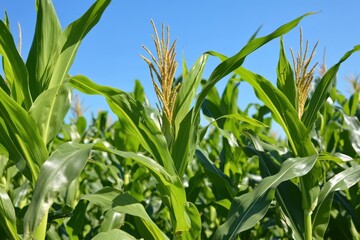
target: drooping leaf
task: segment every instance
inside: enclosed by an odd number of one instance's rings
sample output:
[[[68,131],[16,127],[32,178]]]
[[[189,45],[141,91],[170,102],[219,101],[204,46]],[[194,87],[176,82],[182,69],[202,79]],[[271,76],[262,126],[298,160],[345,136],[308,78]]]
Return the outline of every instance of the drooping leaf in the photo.
[[[93,82],[84,76],[75,76],[70,79],[71,85],[81,91],[87,94],[98,94],[104,96],[113,112],[119,117],[119,124],[121,125],[123,132],[136,138],[143,147],[152,155],[155,160],[164,166],[167,172],[176,175],[174,163],[172,160],[170,153],[167,147],[167,142],[160,129],[148,115],[141,103],[136,101],[128,94],[120,90],[113,88],[99,85]]]
[[[82,199],[88,200],[93,204],[97,205],[103,209],[103,210],[107,210],[112,209],[112,210],[120,213],[132,215],[138,217],[142,220],[154,239],[168,239],[167,237],[158,227],[152,220],[146,212],[144,207],[134,198],[130,195],[126,193],[121,193],[120,191],[106,187],[99,191],[95,193],[82,196]]]
[[[152,159],[141,154],[137,154],[132,152],[125,152],[105,147],[103,143],[97,142],[93,149],[111,153],[122,157],[132,159],[138,163],[146,167],[159,182],[158,189],[163,196],[163,200],[165,205],[169,207],[175,222],[175,232],[180,232],[178,233],[186,232],[190,229],[191,225],[190,221],[191,221],[187,215],[187,213],[184,207],[187,203],[185,190],[180,179],[177,175],[173,175],[167,172],[165,168],[158,163]]]
[[[24,217],[24,237],[32,237],[37,229],[41,221],[45,218],[47,218],[48,211],[52,204],[56,196],[55,193],[65,189],[82,171],[89,157],[93,144],[86,144],[64,143],[58,147],[58,149],[52,153],[48,160],[42,165],[38,179],[36,183],[31,203]]]
[[[274,197],[275,189],[281,182],[287,181],[293,178],[305,175],[312,169],[317,159],[317,155],[311,155],[313,156],[301,158],[289,158],[288,160],[284,161],[279,172],[272,176],[263,179],[257,187],[253,191],[235,198],[232,203],[227,221],[219,227],[214,236],[214,239],[235,239],[238,234],[239,233],[252,227],[263,218],[270,204]]]
[[[320,239],[324,236],[328,223],[330,216],[330,209],[333,196],[332,193],[336,191],[339,191],[348,189],[352,186],[360,181],[360,165],[356,165],[349,168],[339,173],[332,177],[329,181],[325,183],[319,194],[318,204],[313,215],[313,231],[316,239]]]
[[[301,195],[301,191],[295,184],[290,181],[285,181],[280,184],[276,189],[275,195],[277,203],[279,204],[282,218],[285,224],[290,228],[287,232],[294,239],[304,239],[304,213],[302,208]],[[260,170],[263,177],[267,177],[275,174],[280,170],[279,161],[273,159],[275,154],[269,154],[265,153],[263,147],[261,147],[265,144],[261,142],[257,137],[247,133],[251,140],[255,148],[250,147],[246,147],[244,150],[251,156],[255,153],[259,158]]]

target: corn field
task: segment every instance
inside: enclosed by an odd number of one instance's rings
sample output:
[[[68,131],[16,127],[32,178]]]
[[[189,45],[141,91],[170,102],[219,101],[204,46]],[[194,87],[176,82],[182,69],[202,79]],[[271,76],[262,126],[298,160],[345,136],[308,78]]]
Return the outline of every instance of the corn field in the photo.
[[[143,46],[141,57],[149,71],[158,101],[157,107],[150,106],[140,81],[136,81],[133,92],[126,92],[110,86],[103,86],[82,75],[73,76],[68,73],[81,42],[98,22],[111,0],[98,0],[78,19],[62,30],[51,0],[37,0],[37,18],[33,41],[26,61],[21,57],[9,28],[9,19],[0,22],[0,49],[3,71],[0,82],[0,239],[105,239],[300,239],[360,239],[360,96],[358,79],[353,79],[353,92],[348,98],[336,88],[336,75],[343,62],[360,50],[360,45],[354,46],[334,65],[316,74],[318,65],[312,61],[317,45],[303,44],[301,32],[299,52],[292,50],[288,57],[283,37],[290,31],[296,31],[299,23],[311,13],[307,13],[262,36],[256,32],[236,54],[229,57],[214,51],[206,51],[189,69],[184,59],[180,65],[176,61],[176,42],[171,40],[169,27],[152,22],[154,46]],[[277,79],[271,81],[241,66],[246,57],[271,41],[278,41],[280,48],[277,69]],[[74,117],[68,124],[64,121],[74,103],[73,93],[74,89],[85,94],[102,96],[118,119],[111,121],[108,113],[103,111],[89,119],[84,118],[80,105],[73,107]],[[243,82],[250,84],[261,103],[251,103],[243,110],[238,105],[238,94]],[[209,57],[220,60],[207,80],[202,76]],[[276,123],[281,127],[285,137],[275,137],[270,128]],[[215,86],[220,81],[227,82],[224,91],[220,93]],[[181,76],[175,76],[177,67],[181,68]]]

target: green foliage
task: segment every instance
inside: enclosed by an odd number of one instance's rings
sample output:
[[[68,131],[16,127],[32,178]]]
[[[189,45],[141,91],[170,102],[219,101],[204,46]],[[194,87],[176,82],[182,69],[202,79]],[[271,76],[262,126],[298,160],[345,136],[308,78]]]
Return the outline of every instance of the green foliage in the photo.
[[[360,49],[358,45],[344,55],[317,83],[306,105],[303,117],[299,119],[297,104],[297,87],[293,69],[286,56],[284,37],[309,13],[285,24],[264,37],[257,37],[259,29],[239,52],[229,58],[213,51],[203,53],[189,70],[184,59],[182,75],[175,82],[178,88],[171,123],[149,104],[140,80],[135,82],[134,92],[128,93],[112,87],[102,86],[82,75],[69,76],[68,72],[81,42],[89,31],[96,25],[110,0],[98,0],[78,19],[62,30],[51,0],[38,0],[35,34],[26,65],[18,53],[8,26],[8,19],[0,24],[0,53],[3,57],[3,76],[0,77],[0,230],[6,239],[255,239],[324,239],[333,238],[340,239],[359,238],[360,214],[360,132],[360,108],[358,91],[348,98],[336,90],[335,77],[341,63]],[[277,72],[276,87],[272,82],[241,66],[246,57],[270,41],[280,37],[280,51]],[[86,94],[103,96],[117,119],[112,121],[108,112],[100,112],[89,121],[78,111],[70,123],[63,123],[72,103],[73,88]],[[243,110],[237,105],[244,81],[251,85],[262,104],[250,104]],[[221,61],[206,81],[202,76],[207,60],[213,55]],[[273,136],[271,128],[275,120],[285,133],[284,137]],[[219,93],[214,85],[231,73],[223,93]]]

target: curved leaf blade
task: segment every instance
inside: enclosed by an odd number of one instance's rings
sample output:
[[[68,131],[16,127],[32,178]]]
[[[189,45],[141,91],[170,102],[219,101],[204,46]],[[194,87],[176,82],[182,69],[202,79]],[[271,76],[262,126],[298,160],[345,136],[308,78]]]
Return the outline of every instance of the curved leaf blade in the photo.
[[[130,195],[126,193],[121,193],[120,191],[107,187],[106,187],[101,190],[95,193],[82,196],[82,199],[88,200],[91,203],[99,206],[105,210],[111,209],[117,212],[131,215],[140,218],[147,228],[151,233],[154,239],[168,239],[167,237],[152,220],[147,213],[143,205]]]
[[[210,90],[217,82],[230,73],[241,66],[245,59],[247,55],[248,55],[268,42],[288,32],[298,25],[301,20],[305,17],[314,13],[307,13],[281,26],[273,32],[266,36],[252,39],[236,54],[219,64],[212,73],[207,82],[200,93],[195,106],[195,112],[198,112],[207,94]]]
[[[356,45],[353,49],[345,53],[345,55],[340,59],[338,63],[331,67],[322,78],[318,84],[303,115],[302,120],[307,129],[311,129],[316,119],[318,113],[320,109],[330,94],[331,88],[335,81],[337,72],[340,67],[341,63],[347,59],[354,53],[360,50],[360,45]]]
[[[60,54],[56,62],[52,76],[49,84],[49,88],[51,88],[60,85],[64,81],[71,66],[74,60],[77,51],[83,39],[90,30],[97,24],[106,8],[110,4],[111,0],[97,0],[88,10],[88,11],[77,20],[70,24],[64,31],[59,38],[58,47],[60,50]]]
[[[263,218],[274,196],[274,190],[281,182],[287,181],[293,178],[302,176],[308,173],[314,165],[317,159],[317,155],[313,155],[309,157],[299,158],[290,158],[283,163],[279,172],[272,176],[264,178],[256,188],[252,192],[242,195],[239,197],[234,198],[229,212],[229,216],[227,221],[219,227],[214,236],[214,239],[235,239],[238,234],[239,233],[252,227]]]
[[[32,237],[43,218],[47,216],[49,208],[50,208],[56,196],[54,194],[66,188],[82,171],[89,157],[93,144],[87,144],[65,143],[60,145],[58,149],[52,153],[48,160],[43,164],[37,181],[35,187],[32,200],[24,218],[24,237]]]
[[[318,204],[313,215],[313,231],[316,239],[322,239],[324,235],[329,221],[330,215],[330,209],[333,197],[334,192],[348,189],[352,186],[360,181],[360,165],[356,165],[349,168],[339,173],[332,177],[329,181],[325,183],[319,194]]]
[[[136,240],[136,238],[129,234],[119,229],[113,229],[111,230],[106,232],[102,232],[96,235],[92,240],[116,240],[120,239],[127,240]]]

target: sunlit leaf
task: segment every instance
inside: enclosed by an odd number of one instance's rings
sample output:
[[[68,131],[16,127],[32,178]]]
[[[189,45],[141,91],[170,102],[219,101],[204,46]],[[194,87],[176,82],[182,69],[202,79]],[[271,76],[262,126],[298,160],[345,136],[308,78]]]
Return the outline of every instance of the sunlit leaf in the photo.
[[[46,217],[47,217],[48,211],[56,197],[55,193],[57,193],[62,190],[66,189],[69,184],[81,173],[89,157],[93,144],[83,145],[85,144],[65,143],[52,153],[48,160],[42,165],[38,179],[36,183],[31,203],[26,213],[24,220],[24,235],[27,237],[33,236],[40,222]]]

